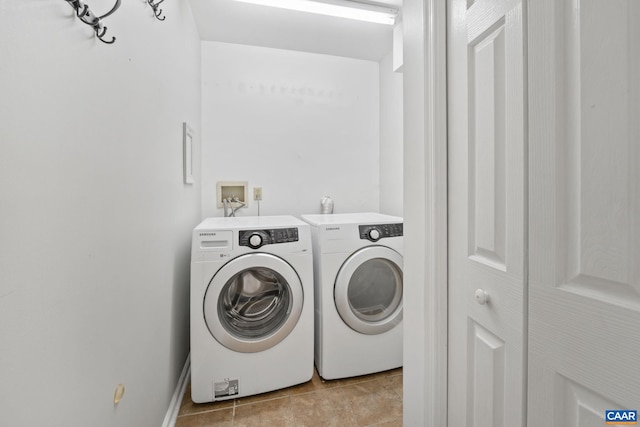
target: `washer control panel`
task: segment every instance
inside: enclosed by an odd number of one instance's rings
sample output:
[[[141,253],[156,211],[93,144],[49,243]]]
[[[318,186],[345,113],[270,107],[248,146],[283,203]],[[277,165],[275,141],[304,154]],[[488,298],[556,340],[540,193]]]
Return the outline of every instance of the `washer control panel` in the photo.
[[[359,230],[360,238],[369,240],[375,242],[383,238],[403,236],[403,223],[394,223],[390,224],[368,225],[360,225]]]
[[[253,249],[257,249],[265,245],[272,244],[295,242],[299,241],[298,232],[298,228],[283,228],[279,229],[244,230],[239,231],[239,246],[247,246]]]

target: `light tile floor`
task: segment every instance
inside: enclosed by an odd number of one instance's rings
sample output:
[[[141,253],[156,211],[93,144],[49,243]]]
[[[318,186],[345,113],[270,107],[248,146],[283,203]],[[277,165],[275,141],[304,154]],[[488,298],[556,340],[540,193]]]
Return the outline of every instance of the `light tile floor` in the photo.
[[[249,397],[206,404],[195,404],[191,401],[190,386],[187,386],[175,427],[206,427],[210,426],[233,427],[330,427],[334,426],[347,427],[402,427],[402,368],[354,378],[326,381],[320,378],[315,370],[312,380],[306,383],[284,389]]]

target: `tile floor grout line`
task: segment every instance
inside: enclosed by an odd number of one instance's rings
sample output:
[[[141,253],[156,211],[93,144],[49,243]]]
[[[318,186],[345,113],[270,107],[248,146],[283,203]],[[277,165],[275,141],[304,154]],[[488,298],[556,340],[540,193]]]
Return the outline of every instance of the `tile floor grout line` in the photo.
[[[185,417],[189,417],[216,412],[221,412],[226,410],[230,410],[235,409],[231,406],[229,407],[215,409],[203,410],[196,412],[190,413],[180,414],[176,417],[180,418]]]
[[[234,402],[234,409],[237,407],[247,406],[248,405],[261,403],[274,401],[277,400],[287,398],[292,396],[290,395],[284,395],[282,396],[281,396],[259,400],[251,402],[245,403],[240,403]]]
[[[293,407],[293,401],[291,398],[291,393],[289,396],[289,410],[291,414],[294,426],[292,427],[296,427],[297,423],[297,422]]]
[[[345,403],[347,407],[348,411],[349,414],[353,422],[354,420],[356,424],[359,427],[357,417],[353,409],[352,402],[348,401],[350,400],[345,400]]]

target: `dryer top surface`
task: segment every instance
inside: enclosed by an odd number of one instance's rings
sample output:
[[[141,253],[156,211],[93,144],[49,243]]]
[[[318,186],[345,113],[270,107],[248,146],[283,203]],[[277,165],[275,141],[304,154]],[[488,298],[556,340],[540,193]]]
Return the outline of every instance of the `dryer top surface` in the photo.
[[[365,224],[396,223],[402,223],[404,218],[376,213],[367,212],[369,213],[356,213],[334,214],[322,214],[302,215],[302,219],[308,223],[315,226],[328,225],[353,224]]]

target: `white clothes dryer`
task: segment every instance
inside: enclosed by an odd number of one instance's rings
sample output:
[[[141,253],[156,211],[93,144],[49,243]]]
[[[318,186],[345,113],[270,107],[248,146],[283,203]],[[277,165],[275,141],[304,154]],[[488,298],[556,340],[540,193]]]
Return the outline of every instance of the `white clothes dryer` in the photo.
[[[403,218],[373,213],[348,214],[303,215],[302,219],[311,225],[314,259],[315,305],[315,364],[320,376],[326,379],[347,378],[401,367],[403,362],[403,335],[402,331],[403,301]]]
[[[193,402],[202,403],[248,396],[278,389],[309,381],[313,374],[313,270],[312,251],[309,225],[291,216],[207,218],[194,229],[192,241],[190,315],[191,333],[191,394]]]

